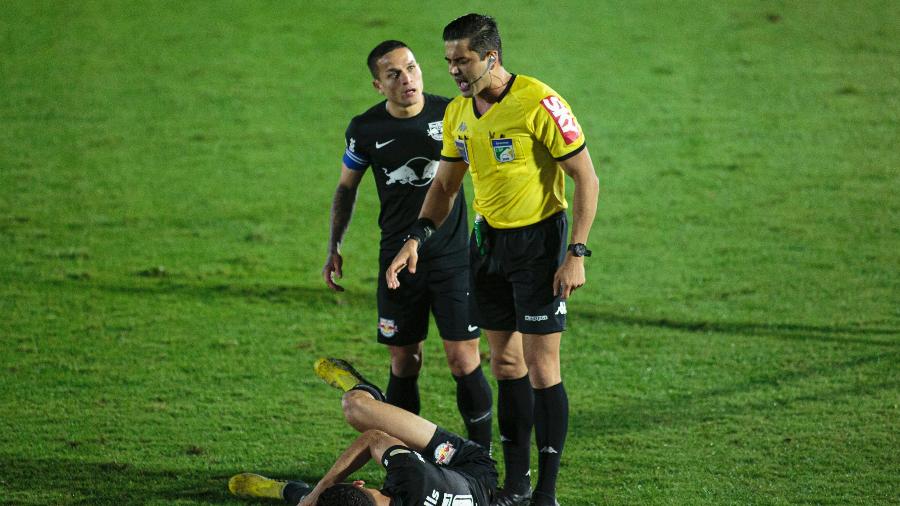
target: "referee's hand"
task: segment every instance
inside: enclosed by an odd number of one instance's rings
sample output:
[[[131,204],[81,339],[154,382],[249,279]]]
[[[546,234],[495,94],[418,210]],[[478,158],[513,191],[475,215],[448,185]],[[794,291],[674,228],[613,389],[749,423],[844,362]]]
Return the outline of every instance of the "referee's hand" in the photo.
[[[584,285],[586,280],[583,257],[575,257],[569,252],[567,254],[563,263],[555,273],[553,282],[554,286],[554,297],[561,294],[561,298],[568,299],[574,291]]]
[[[418,257],[417,251],[419,241],[413,237],[406,241],[389,266],[386,272],[386,281],[389,289],[397,289],[400,285],[398,275],[404,268],[408,268],[409,272],[415,274]]]

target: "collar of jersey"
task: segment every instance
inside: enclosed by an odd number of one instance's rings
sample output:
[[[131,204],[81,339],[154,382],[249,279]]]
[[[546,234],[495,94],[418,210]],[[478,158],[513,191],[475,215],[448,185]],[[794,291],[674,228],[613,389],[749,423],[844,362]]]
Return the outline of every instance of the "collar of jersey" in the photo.
[[[516,78],[516,74],[511,74],[511,77],[508,81],[505,88],[501,93],[496,103],[502,102],[503,98],[508,94],[511,89]],[[478,111],[475,102],[474,97],[472,97],[472,105],[474,116],[479,119],[482,115]]]

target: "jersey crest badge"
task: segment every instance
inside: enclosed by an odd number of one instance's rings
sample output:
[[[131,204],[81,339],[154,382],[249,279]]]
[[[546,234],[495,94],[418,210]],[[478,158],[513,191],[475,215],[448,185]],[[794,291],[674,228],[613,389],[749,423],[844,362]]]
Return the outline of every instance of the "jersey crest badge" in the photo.
[[[442,121],[437,121],[428,123],[427,134],[433,139],[437,141],[442,141],[443,137],[443,130],[442,125],[443,125]]]
[[[393,337],[396,333],[398,329],[396,324],[394,320],[385,318],[379,318],[379,331],[385,338],[389,338]]]
[[[434,460],[436,464],[440,465],[444,465],[449,464],[457,450],[453,445],[453,444],[448,441],[437,446],[434,452]]]
[[[573,115],[567,106],[556,96],[550,95],[541,100],[541,104],[551,116],[555,122],[562,135],[567,146],[577,140],[580,136],[580,130]]]
[[[509,138],[491,139],[492,149],[497,162],[502,163],[513,161],[516,156],[513,144],[513,140]]]

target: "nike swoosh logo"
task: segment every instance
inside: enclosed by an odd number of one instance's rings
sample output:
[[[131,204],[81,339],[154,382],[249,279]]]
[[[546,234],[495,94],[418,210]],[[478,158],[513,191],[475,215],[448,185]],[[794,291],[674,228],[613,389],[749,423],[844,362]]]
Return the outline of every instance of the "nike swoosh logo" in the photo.
[[[468,421],[471,423],[476,423],[487,419],[491,417],[492,412],[491,411],[487,411],[487,412],[480,416],[476,418],[472,418]]]
[[[479,328],[478,326],[468,325],[467,328],[469,332],[471,332],[476,330]]]
[[[385,146],[395,141],[397,139],[391,139],[391,140],[381,143],[376,141],[375,145],[376,149],[380,149]]]

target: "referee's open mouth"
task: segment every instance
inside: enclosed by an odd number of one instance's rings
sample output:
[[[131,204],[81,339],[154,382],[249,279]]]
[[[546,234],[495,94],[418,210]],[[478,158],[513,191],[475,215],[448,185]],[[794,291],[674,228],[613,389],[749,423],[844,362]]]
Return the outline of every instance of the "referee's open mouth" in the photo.
[[[470,84],[467,80],[459,79],[457,77],[456,81],[457,85],[461,92],[465,92],[469,90],[470,88]]]

